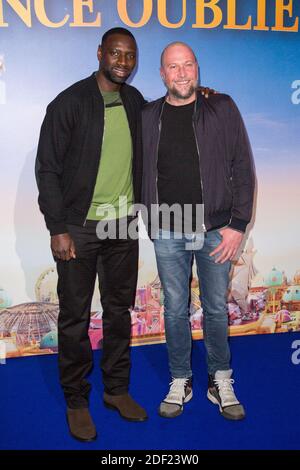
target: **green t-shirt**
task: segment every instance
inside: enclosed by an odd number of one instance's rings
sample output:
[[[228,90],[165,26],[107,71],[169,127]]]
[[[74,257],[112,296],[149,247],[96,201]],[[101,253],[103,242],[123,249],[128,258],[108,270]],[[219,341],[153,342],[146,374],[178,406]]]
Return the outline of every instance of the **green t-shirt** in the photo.
[[[119,92],[101,92],[104,100],[105,108],[105,118],[101,157],[95,186],[91,205],[87,217],[90,220],[100,220],[104,218],[108,221],[129,215],[128,210],[134,201],[133,193],[132,174],[132,141],[126,113]]]

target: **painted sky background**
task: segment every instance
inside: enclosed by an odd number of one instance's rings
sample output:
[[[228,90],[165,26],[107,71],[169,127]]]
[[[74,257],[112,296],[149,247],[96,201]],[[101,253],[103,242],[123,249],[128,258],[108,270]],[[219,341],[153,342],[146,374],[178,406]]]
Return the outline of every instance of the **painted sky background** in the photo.
[[[138,66],[132,82],[147,98],[154,99],[165,93],[159,74],[160,53],[164,46],[174,40],[185,41],[193,47],[198,58],[202,83],[232,96],[240,109],[248,129],[256,164],[258,183],[258,196],[255,226],[251,233],[257,253],[255,263],[261,274],[266,275],[274,265],[291,277],[300,266],[300,210],[300,105],[292,104],[292,83],[300,78],[300,33],[245,31],[229,31],[222,28],[200,30],[191,28],[194,19],[194,1],[189,1],[186,24],[180,29],[170,30],[159,25],[155,14],[146,26],[132,30],[139,44],[139,57]],[[10,27],[0,29],[0,54],[5,56],[6,71],[0,79],[6,83],[6,104],[0,105],[0,146],[1,164],[0,207],[1,211],[0,254],[1,263],[0,284],[11,296],[14,304],[34,299],[34,284],[42,270],[53,264],[49,249],[49,237],[36,203],[37,197],[33,168],[40,127],[47,104],[62,90],[76,81],[89,75],[98,67],[96,52],[102,34],[111,27],[124,25],[118,17],[115,0],[94,2],[102,17],[102,28],[71,28],[67,25],[58,29],[48,29],[35,20],[30,30],[9,7],[5,7],[5,18]],[[151,242],[142,242],[141,256],[143,263],[140,273],[140,284],[145,282],[156,271]],[[53,20],[61,19],[66,12],[72,13],[70,0],[48,2],[47,11]],[[238,2],[238,19],[243,22],[250,13],[256,18],[256,0]],[[170,22],[180,20],[181,1],[173,0],[168,10]],[[133,20],[138,19],[141,13],[140,1],[132,1],[127,3]],[[274,13],[272,0],[269,4],[267,24],[272,26]],[[300,16],[300,2],[294,2],[294,15]],[[227,4],[221,1],[220,6]]]

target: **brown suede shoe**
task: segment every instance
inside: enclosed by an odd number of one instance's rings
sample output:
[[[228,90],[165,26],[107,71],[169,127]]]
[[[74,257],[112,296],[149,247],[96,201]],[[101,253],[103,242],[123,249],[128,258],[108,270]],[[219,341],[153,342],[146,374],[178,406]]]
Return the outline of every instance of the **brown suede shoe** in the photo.
[[[88,408],[84,408],[74,409],[67,408],[67,421],[69,426],[70,434],[76,439],[83,442],[89,442],[94,441],[97,437],[96,429],[89,412]]]
[[[120,395],[110,395],[104,392],[103,398],[104,400],[104,404],[108,409],[112,409],[118,411],[121,417],[129,421],[140,422],[147,420],[148,418],[146,411],[138,404],[136,403],[128,393]]]

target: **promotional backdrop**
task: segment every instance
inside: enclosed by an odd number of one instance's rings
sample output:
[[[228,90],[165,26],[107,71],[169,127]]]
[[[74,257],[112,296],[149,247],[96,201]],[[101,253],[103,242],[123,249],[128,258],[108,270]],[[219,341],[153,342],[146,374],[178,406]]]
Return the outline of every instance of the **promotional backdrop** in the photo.
[[[269,0],[229,0],[225,1],[175,0],[112,0],[108,1],[78,0],[2,0],[0,4],[0,133],[1,176],[0,285],[0,344],[7,357],[57,352],[57,322],[58,310],[55,267],[49,247],[49,236],[38,208],[34,168],[39,132],[47,104],[61,91],[73,83],[89,75],[98,68],[96,53],[103,33],[114,26],[129,28],[136,37],[139,51],[137,68],[131,81],[150,101],[166,93],[159,74],[160,53],[168,43],[179,40],[188,43],[194,50],[199,62],[202,84],[231,95],[242,113],[251,141],[257,173],[257,189],[255,213],[239,258],[234,264],[228,302],[230,335],[282,332],[300,330],[300,220],[299,216],[300,198],[300,72],[299,1]],[[132,344],[142,344],[164,341],[163,294],[157,273],[152,243],[143,236],[140,243],[139,280],[135,309],[132,313]],[[198,279],[194,274],[191,287],[190,319],[194,337],[202,339],[202,311],[199,299]],[[91,311],[90,336],[93,348],[101,347],[102,331],[102,312],[99,292],[96,288]]]

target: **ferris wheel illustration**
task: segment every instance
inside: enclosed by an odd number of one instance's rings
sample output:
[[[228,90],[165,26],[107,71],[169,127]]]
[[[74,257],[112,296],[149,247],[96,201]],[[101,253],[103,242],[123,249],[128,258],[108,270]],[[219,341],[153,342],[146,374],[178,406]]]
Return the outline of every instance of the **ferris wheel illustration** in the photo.
[[[57,275],[55,267],[49,267],[42,272],[38,278],[35,285],[35,293],[37,302],[42,302],[57,303],[58,301],[57,293],[56,289],[57,283]]]

